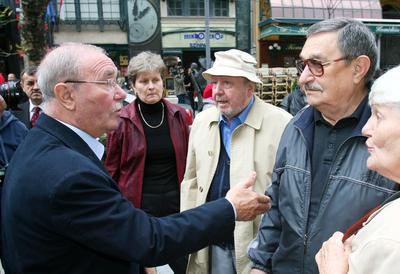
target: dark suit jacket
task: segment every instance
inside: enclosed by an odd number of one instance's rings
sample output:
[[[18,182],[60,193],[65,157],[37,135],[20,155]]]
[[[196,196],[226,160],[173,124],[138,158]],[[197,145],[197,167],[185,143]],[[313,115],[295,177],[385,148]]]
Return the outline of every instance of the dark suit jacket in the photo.
[[[149,266],[163,264],[171,260],[216,242],[224,240],[226,235],[231,235],[234,228],[234,212],[229,202],[223,199],[208,203],[199,208],[159,219],[147,216],[143,211],[137,209],[127,200],[123,196],[96,156],[83,140],[67,127],[42,113],[35,128],[31,129],[25,140],[19,147],[14,156],[7,172],[2,201],[2,234],[4,255],[2,262],[6,273],[86,273],[138,273],[138,264]]]
[[[29,129],[31,128],[30,113],[29,109],[30,103],[29,99],[28,101],[25,102],[18,105],[19,110],[13,110],[11,111],[13,115],[17,118],[23,123],[24,123],[27,128]]]

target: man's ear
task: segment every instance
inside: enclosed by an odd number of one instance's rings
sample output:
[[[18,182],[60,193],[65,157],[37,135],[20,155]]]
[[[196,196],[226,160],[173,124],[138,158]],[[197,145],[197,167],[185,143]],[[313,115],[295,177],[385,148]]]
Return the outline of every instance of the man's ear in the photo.
[[[64,83],[58,83],[54,88],[54,92],[55,98],[58,102],[61,105],[66,109],[71,111],[75,109],[76,103],[75,101],[76,97],[75,90],[71,88],[71,87]]]
[[[255,83],[251,81],[247,81],[246,89],[246,93],[250,96],[253,94],[257,87],[256,88],[256,83]]]
[[[365,77],[365,76],[370,68],[371,64],[371,62],[368,56],[364,55],[359,56],[353,60],[353,74],[354,76],[353,81],[357,84],[361,82]]]

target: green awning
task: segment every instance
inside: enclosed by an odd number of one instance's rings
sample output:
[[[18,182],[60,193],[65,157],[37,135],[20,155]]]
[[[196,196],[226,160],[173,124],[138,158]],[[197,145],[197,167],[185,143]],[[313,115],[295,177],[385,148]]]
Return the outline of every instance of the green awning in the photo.
[[[400,23],[398,24],[368,24],[367,22],[367,26],[375,33],[382,34],[387,34],[400,35]]]
[[[259,39],[263,39],[269,36],[279,35],[280,36],[305,36],[309,25],[281,25],[277,24],[275,25],[266,25],[262,26]],[[400,35],[400,24],[390,24],[370,23],[366,22],[366,24],[373,32],[378,34],[395,35]]]
[[[162,51],[162,55],[165,56],[169,56],[167,55],[174,56],[182,56],[183,52],[182,49],[170,49],[166,48],[168,49],[163,49]]]
[[[308,26],[295,26],[297,25],[287,26],[274,25],[272,26],[265,26],[261,31],[260,35],[260,39],[267,38],[265,37],[277,35],[288,36],[305,36],[308,28]]]

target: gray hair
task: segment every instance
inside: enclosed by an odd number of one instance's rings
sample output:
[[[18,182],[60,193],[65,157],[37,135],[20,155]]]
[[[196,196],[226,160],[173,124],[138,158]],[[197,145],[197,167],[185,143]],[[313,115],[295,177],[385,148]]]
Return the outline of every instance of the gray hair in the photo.
[[[21,71],[20,76],[20,78],[23,83],[23,78],[24,74],[25,74],[29,76],[35,76],[35,75],[37,72],[38,67],[34,65],[31,65],[26,67]]]
[[[307,38],[315,34],[327,32],[338,32],[338,45],[340,50],[348,60],[348,64],[353,59],[361,55],[365,55],[369,57],[371,65],[365,77],[365,82],[368,87],[372,83],[375,72],[377,68],[378,52],[374,34],[371,31],[366,25],[359,21],[347,18],[333,18],[316,23],[309,28],[307,32]]]
[[[397,84],[398,80],[400,77],[400,65],[389,70],[377,79],[372,86],[371,91],[369,95],[369,101],[370,105],[377,104],[393,104],[400,108],[400,92],[399,88]]]
[[[48,53],[42,61],[39,66],[37,74],[38,78],[38,84],[44,96],[44,103],[54,98],[54,88],[56,84],[68,80],[77,80],[82,72],[83,65],[85,64],[84,57],[88,51],[96,51],[105,54],[105,51],[101,48],[89,44],[73,43],[66,43]]]
[[[153,53],[149,51],[144,51],[133,57],[130,61],[128,67],[128,78],[131,83],[134,84],[136,80],[137,74],[145,72],[159,72],[162,77],[166,67],[160,55]]]

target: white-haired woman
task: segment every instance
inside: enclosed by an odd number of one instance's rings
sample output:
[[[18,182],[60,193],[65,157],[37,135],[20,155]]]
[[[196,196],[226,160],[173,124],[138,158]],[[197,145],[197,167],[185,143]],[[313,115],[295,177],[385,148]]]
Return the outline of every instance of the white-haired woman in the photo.
[[[363,273],[384,274],[400,272],[400,204],[400,192],[395,194],[371,212],[345,233],[337,232],[327,241],[323,245],[321,249],[316,255],[316,259],[320,273],[325,274],[336,274],[349,273],[354,274]],[[363,134],[368,137],[366,143],[370,156],[367,161],[367,167],[400,184],[400,90],[397,84],[400,74],[400,66],[396,66],[378,78],[372,87],[369,99],[372,111],[372,115],[363,129]],[[343,244],[343,239],[349,237]]]
[[[122,109],[120,113],[121,121],[118,128],[107,136],[107,149],[105,165],[110,174],[118,184],[123,194],[138,208],[142,209],[149,214],[158,217],[166,216],[180,211],[180,183],[183,179],[185,169],[189,135],[188,118],[185,110],[180,106],[173,104],[162,98],[163,90],[163,81],[162,76],[165,69],[165,65],[160,55],[145,51],[132,58],[129,63],[128,70],[128,78],[137,98]],[[185,258],[169,263],[175,273],[184,273],[186,266]]]

